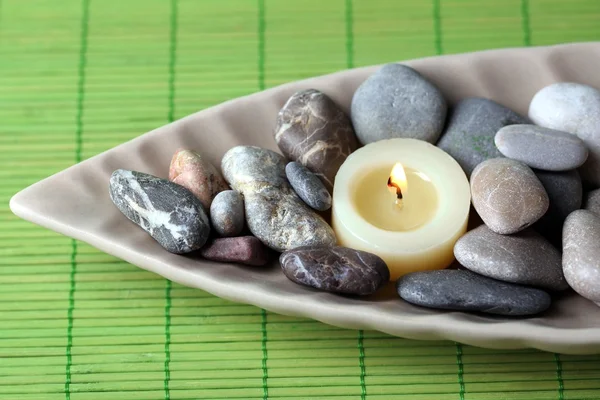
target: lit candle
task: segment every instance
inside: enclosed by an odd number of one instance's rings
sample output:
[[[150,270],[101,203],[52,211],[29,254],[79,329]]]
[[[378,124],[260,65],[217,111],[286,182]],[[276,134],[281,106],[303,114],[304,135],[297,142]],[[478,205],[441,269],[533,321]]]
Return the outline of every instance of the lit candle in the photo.
[[[351,154],[345,161],[336,175],[333,194],[332,223],[340,245],[374,253],[386,261],[390,269],[392,281],[409,272],[446,268],[454,261],[453,248],[456,240],[466,232],[470,205],[470,187],[464,172],[456,161],[441,149],[426,142],[413,139],[390,139],[369,144]]]

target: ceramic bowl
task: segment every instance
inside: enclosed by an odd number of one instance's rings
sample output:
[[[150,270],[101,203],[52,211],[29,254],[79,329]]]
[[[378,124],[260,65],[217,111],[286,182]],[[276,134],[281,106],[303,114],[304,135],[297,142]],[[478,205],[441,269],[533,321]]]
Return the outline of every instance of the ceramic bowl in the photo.
[[[472,345],[493,348],[517,348],[530,347],[562,353],[600,353],[600,307],[572,292],[556,298],[551,308],[543,314],[532,318],[520,319],[426,309],[411,305],[398,298],[391,285],[376,296],[357,298],[325,293],[294,284],[284,276],[276,262],[266,268],[246,267],[233,264],[221,264],[190,256],[180,256],[168,253],[141,229],[126,219],[111,202],[108,193],[108,179],[115,169],[124,168],[166,177],[172,154],[179,147],[198,149],[216,165],[227,150],[236,145],[255,145],[277,150],[272,134],[277,113],[289,96],[299,89],[315,88],[324,92],[348,112],[353,92],[378,66],[344,71],[288,84],[212,107],[145,134],[35,184],[15,195],[10,204],[14,213],[27,220],[90,244],[101,250],[181,284],[205,290],[217,296],[238,302],[252,304],[277,313],[307,317],[341,327],[379,330],[397,336],[418,339],[447,339]],[[439,87],[451,103],[469,96],[487,97],[526,115],[529,102],[536,91],[553,82],[570,81],[588,84],[600,88],[600,42],[546,47],[498,50],[406,61]]]

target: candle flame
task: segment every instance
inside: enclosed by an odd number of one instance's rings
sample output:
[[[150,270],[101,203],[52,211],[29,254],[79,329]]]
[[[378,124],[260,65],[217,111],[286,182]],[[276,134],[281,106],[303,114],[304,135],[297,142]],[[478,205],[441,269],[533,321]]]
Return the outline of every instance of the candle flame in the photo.
[[[390,174],[388,181],[388,187],[390,191],[396,195],[398,199],[402,199],[404,194],[407,192],[407,180],[405,171],[401,163],[396,163],[393,168]]]

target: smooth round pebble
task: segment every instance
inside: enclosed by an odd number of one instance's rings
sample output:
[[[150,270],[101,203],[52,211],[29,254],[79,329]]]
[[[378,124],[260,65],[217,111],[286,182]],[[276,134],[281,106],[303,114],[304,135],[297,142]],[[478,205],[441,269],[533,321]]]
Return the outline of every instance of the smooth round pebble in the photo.
[[[177,254],[189,253],[202,247],[207,241],[210,231],[210,225],[202,204],[198,198],[184,187],[164,179],[140,172],[119,169],[113,172],[109,182],[109,192],[111,200],[126,217],[143,229],[162,246],[168,251]]]
[[[533,168],[550,171],[566,171],[580,167],[586,160],[588,156],[588,151],[583,141],[573,134],[532,125],[521,124],[507,126],[500,129],[495,136],[495,143],[499,151],[506,157],[520,161]]]
[[[600,305],[600,216],[588,210],[577,210],[570,214],[565,221],[563,232],[563,269],[566,280],[573,289],[582,296]]]
[[[568,285],[563,274],[561,260],[561,253],[541,235],[530,229],[518,233],[514,235],[501,235],[491,231],[487,226],[483,225],[467,233],[458,240],[454,248],[454,254],[458,262],[463,266],[476,273],[502,281],[538,287],[548,290],[557,291],[567,289]]]
[[[359,141],[363,144],[394,138],[413,138],[435,143],[441,134],[445,121],[447,109],[447,103],[439,89],[427,80],[418,72],[407,66],[395,63],[385,65],[363,82],[356,91],[352,99],[351,108],[351,119]]]
[[[493,231],[500,234],[512,234],[527,228],[541,218],[549,208],[549,198],[543,186],[532,170],[524,164],[518,161],[505,158],[497,158],[485,161],[476,167],[471,176],[470,180],[473,206],[484,222]]]
[[[261,266],[266,264],[268,260],[268,254],[267,250],[260,240],[253,236],[242,236],[238,237],[217,238],[203,247],[200,251],[201,256],[209,260],[220,262],[236,263],[255,266]]]
[[[513,316],[523,316],[537,314],[547,309],[551,303],[551,298],[549,294],[542,290],[499,281],[464,270],[437,270],[411,273],[404,276],[397,281],[397,291],[401,298],[410,303],[425,307],[463,311],[477,311],[486,313]]]
[[[174,155],[171,161],[169,172],[169,180],[186,188],[192,192],[201,202],[204,207],[206,212],[210,211],[210,206],[215,196],[220,192],[229,189],[226,183],[215,167],[204,157],[192,150],[184,149],[180,149]]]
[[[285,275],[292,281],[302,285],[310,286],[323,291],[357,295],[370,295],[382,287],[388,282],[390,277],[389,270],[385,262],[379,257],[370,253],[343,247],[309,246],[311,247],[302,247],[284,252],[280,257],[280,265]]]
[[[291,162],[286,165],[285,172],[290,184],[300,198],[310,207],[319,211],[323,211],[328,210],[331,206],[332,199],[330,194],[320,179],[314,174],[301,164],[297,162]]]
[[[222,170],[225,177],[233,189],[241,193],[244,197],[245,212],[247,225],[251,232],[267,246],[281,252],[302,246],[315,245],[335,245],[336,241],[335,233],[328,223],[301,200],[290,185],[285,174],[286,159],[273,151],[252,146],[238,146],[229,150],[222,159]]]
[[[547,212],[535,225],[536,230],[549,239],[560,246],[563,224],[567,216],[574,211],[581,208],[583,192],[581,179],[579,173],[575,170],[564,172],[554,172],[535,170],[535,174],[542,184],[545,190],[548,195],[550,204]]]
[[[218,193],[215,197],[210,208],[210,217],[212,226],[217,233],[221,236],[227,237],[239,235],[243,230],[245,221],[244,202],[243,197],[239,192],[232,190],[228,190]]]
[[[458,102],[451,112],[447,127],[437,145],[452,156],[461,166],[468,177],[477,165],[488,159],[502,157],[502,155],[494,144],[494,137],[499,129],[505,126],[515,124],[525,124],[529,123],[528,119],[520,115],[508,108],[491,100],[483,98],[467,98]]]
[[[530,104],[529,111],[529,116],[535,124],[548,128],[567,132],[577,135],[586,145],[589,151],[589,156],[581,169],[582,179],[596,186],[600,186],[600,90],[587,85],[576,83],[560,82],[545,87],[536,93]]]
[[[288,159],[299,162],[319,177],[331,193],[335,177],[338,170],[345,160],[358,146],[358,141],[349,118],[327,95],[314,89],[308,89],[294,93],[278,113],[274,135],[276,143],[282,152]]]
[[[599,216],[600,216],[600,189],[596,189],[591,191],[586,194],[585,206],[584,207],[585,209],[594,213]]]

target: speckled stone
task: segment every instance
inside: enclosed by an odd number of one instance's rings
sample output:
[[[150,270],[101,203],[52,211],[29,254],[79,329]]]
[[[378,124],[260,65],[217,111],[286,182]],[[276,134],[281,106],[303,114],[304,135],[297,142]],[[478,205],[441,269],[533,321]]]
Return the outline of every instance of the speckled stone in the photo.
[[[530,123],[526,118],[503,106],[491,100],[483,98],[466,98],[457,103],[451,111],[447,128],[437,144],[441,148],[452,156],[461,166],[468,177],[477,165],[488,159],[502,157],[502,155],[494,144],[494,138],[498,130],[507,125]]]
[[[242,236],[238,237],[218,238],[205,245],[200,251],[201,256],[212,261],[223,262],[236,263],[255,266],[261,266],[266,264],[268,260],[268,254],[267,250],[260,240],[253,236]]]
[[[413,138],[435,143],[442,131],[446,117],[447,103],[439,89],[427,80],[418,72],[407,66],[395,63],[385,65],[362,83],[353,96],[351,107],[351,118],[359,141],[363,144],[394,138]]]
[[[233,189],[244,195],[246,222],[251,232],[265,244],[271,248],[280,252],[302,246],[317,245],[333,246],[336,242],[335,234],[327,222],[307,206],[296,194],[289,184],[285,174],[286,161],[282,156],[272,151],[252,146],[238,146],[229,150],[224,156],[222,162],[222,170],[225,177]]]
[[[533,168],[550,171],[565,171],[578,168],[584,163],[588,156],[588,151],[583,141],[574,135],[569,133],[532,125],[521,124],[507,126],[500,129],[495,136],[495,143],[498,149],[504,156],[520,161]]]
[[[157,177],[139,172],[119,169],[113,172],[109,184],[109,192],[111,200],[126,217],[138,225],[148,233],[162,246],[170,252],[178,254],[188,253],[202,247],[206,242],[210,232],[209,221],[199,200],[187,189],[179,185]]]
[[[357,295],[370,295],[385,285],[389,280],[389,270],[385,262],[379,257],[370,253],[343,247],[309,246],[288,251],[280,255],[280,264],[285,275],[291,280],[299,284],[313,287],[324,291]]]
[[[600,306],[600,216],[586,210],[577,210],[570,214],[566,219],[563,231],[563,269],[566,279],[569,284],[576,292]]]
[[[589,156],[581,169],[582,179],[596,186],[600,186],[600,90],[587,85],[572,83],[562,82],[549,85],[537,92],[530,103],[529,116],[534,123],[541,126],[574,134],[584,141],[589,151]]]
[[[549,198],[550,205],[546,213],[535,225],[536,230],[556,244],[560,247],[563,225],[564,221],[569,214],[577,209],[581,208],[583,192],[581,179],[579,173],[575,170],[564,172],[554,172],[535,170],[535,174],[542,184]]]
[[[332,199],[328,190],[318,177],[301,164],[297,162],[291,162],[286,165],[285,172],[290,184],[300,198],[310,207],[319,211],[326,211],[331,207]]]
[[[401,298],[410,303],[425,307],[463,311],[476,311],[493,314],[513,316],[520,316],[533,315],[544,311],[551,305],[551,298],[549,294],[542,290],[499,281],[479,275],[467,270],[437,270],[411,273],[404,276],[397,281],[397,291]]]
[[[274,136],[275,140],[283,154],[288,158],[305,166],[319,177],[331,193],[334,181],[338,170],[345,160],[358,146],[358,142],[349,118],[327,95],[314,89],[308,89],[296,93],[288,100],[278,114]]]
[[[559,291],[569,288],[562,271],[561,253],[543,237],[531,229],[525,230],[514,235],[501,235],[491,231],[484,224],[461,237],[455,245],[454,250],[455,257],[460,264],[478,274],[503,281],[520,284],[539,287],[548,290]]]
[[[232,190],[227,190],[217,194],[212,203],[210,209],[210,218],[212,226],[218,235],[226,237],[237,236],[242,232],[245,223],[244,202],[243,197],[239,192]]]
[[[522,162],[504,158],[498,158],[485,161],[476,167],[471,176],[470,180],[473,206],[484,222],[492,231],[502,234],[511,234],[522,230],[533,224],[545,214],[549,206],[549,199],[544,188],[532,170]]]
[[[600,216],[600,189],[596,189],[591,191],[586,194],[585,209],[594,213]]]
[[[201,202],[204,207],[206,212],[210,211],[210,206],[215,196],[220,192],[229,189],[227,185],[215,167],[198,153],[194,151],[185,149],[180,149],[174,155],[171,162],[169,170],[169,180],[186,188],[192,192]]]

